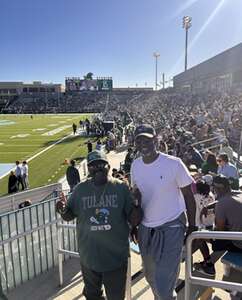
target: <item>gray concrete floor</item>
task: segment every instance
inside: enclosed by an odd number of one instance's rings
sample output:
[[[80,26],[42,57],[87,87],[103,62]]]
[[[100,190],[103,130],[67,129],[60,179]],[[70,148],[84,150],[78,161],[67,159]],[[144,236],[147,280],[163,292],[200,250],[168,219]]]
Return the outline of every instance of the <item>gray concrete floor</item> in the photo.
[[[59,275],[58,268],[53,269],[16,288],[8,293],[8,300],[29,300],[33,299],[38,300],[70,300],[85,299],[82,295],[83,284],[81,275],[79,262],[78,258],[71,258],[64,262],[63,272],[64,276],[64,281],[61,287],[59,285]],[[132,286],[132,300],[153,300],[153,295],[144,277]],[[139,255],[135,253],[131,253],[131,270],[132,274],[141,269],[141,259]],[[218,289],[216,289],[212,296],[207,299],[226,300],[231,299],[228,293]],[[198,299],[205,292],[206,288],[197,286],[193,286],[192,291],[192,296],[191,300]],[[217,274],[216,279],[221,279],[223,274],[223,267],[219,260],[216,264],[216,270]],[[233,271],[231,279],[242,282],[242,275]],[[184,263],[181,264],[181,269],[179,278],[184,279]],[[184,300],[184,289],[178,293],[178,300]],[[195,260],[199,260],[199,253],[195,253]],[[202,276],[197,274],[195,275]]]

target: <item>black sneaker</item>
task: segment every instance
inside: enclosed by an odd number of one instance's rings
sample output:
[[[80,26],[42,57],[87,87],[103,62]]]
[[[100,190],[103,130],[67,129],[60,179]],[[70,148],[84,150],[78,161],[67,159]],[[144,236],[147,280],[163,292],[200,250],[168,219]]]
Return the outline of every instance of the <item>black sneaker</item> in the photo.
[[[210,276],[214,277],[215,275],[215,269],[214,264],[205,262],[206,261],[202,261],[204,262],[194,263],[194,266],[195,270],[208,276]]]

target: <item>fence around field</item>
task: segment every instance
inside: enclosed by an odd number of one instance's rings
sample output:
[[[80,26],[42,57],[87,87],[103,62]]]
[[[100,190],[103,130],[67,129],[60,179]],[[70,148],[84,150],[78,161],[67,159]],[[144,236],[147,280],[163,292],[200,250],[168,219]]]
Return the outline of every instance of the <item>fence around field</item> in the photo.
[[[26,208],[0,215],[0,268],[2,289],[7,290],[11,289],[33,278],[57,265],[58,261],[57,248],[58,246],[57,223],[59,221],[58,216],[55,211],[55,205],[58,198],[54,198],[49,200],[32,205]],[[62,242],[65,248],[71,251],[77,251],[75,231],[64,229],[61,236]]]
[[[63,183],[67,181],[65,176],[57,183],[56,183],[24,191],[0,197],[0,210],[1,214],[13,210],[18,209],[18,205],[26,200],[31,200],[32,204],[39,203],[37,202],[43,201],[57,197],[58,193],[58,192],[63,190]],[[79,171],[81,179],[85,178],[87,175],[88,170],[87,169],[87,162],[85,158],[77,167]]]
[[[55,206],[60,191],[63,191],[63,182],[21,192],[15,194],[0,198],[0,208],[1,212],[0,219],[0,281],[3,290],[9,290],[23,283],[56,266],[58,262],[57,243],[58,238],[57,229],[58,216],[55,211]],[[61,236],[63,246],[70,251],[77,251],[77,247],[75,231],[68,229],[64,229]],[[85,159],[78,167],[81,178],[87,177],[87,164]],[[16,210],[18,208],[18,204],[28,199],[32,200],[33,205],[25,208]]]
[[[54,184],[53,184],[24,191],[12,194],[6,196],[0,197],[0,208],[1,214],[7,212],[18,209],[18,205],[22,202],[26,201],[27,200],[31,200],[32,204],[52,198],[57,196],[57,191],[59,191],[63,188],[61,183],[56,183]]]

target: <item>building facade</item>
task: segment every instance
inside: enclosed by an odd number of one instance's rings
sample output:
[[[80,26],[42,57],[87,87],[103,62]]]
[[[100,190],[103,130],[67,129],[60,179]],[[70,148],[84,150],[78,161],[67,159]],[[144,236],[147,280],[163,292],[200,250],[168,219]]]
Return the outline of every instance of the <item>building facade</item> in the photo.
[[[62,91],[62,85],[60,84],[47,83],[43,83],[39,81],[34,81],[33,83],[13,82],[0,82],[0,96],[15,96],[20,95],[26,93],[26,94],[49,93],[61,93]]]
[[[231,88],[240,89],[242,90],[242,43],[237,45],[195,66],[191,68],[186,71],[174,76],[173,80],[175,89],[180,90],[190,91],[196,93],[201,93],[211,91],[215,91],[222,92],[229,91]]]

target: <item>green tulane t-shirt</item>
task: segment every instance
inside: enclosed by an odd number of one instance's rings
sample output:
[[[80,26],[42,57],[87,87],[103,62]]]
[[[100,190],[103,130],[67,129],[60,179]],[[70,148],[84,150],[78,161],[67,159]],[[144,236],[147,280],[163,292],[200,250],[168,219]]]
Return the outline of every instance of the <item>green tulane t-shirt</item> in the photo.
[[[119,180],[110,178],[106,185],[98,187],[94,185],[91,179],[79,184],[74,190],[68,202],[67,206],[72,212],[77,219],[77,235],[81,264],[95,271],[100,272],[110,271],[120,267],[127,260],[129,249],[129,243],[128,239],[129,233],[129,228],[127,220],[132,208],[132,199],[127,185]]]

